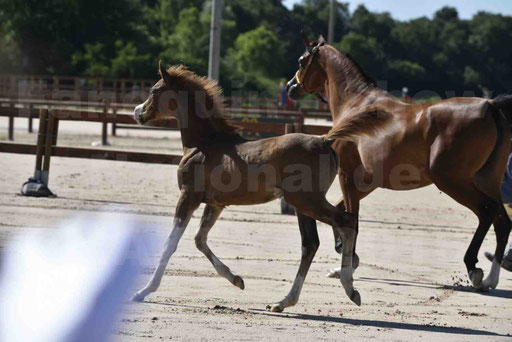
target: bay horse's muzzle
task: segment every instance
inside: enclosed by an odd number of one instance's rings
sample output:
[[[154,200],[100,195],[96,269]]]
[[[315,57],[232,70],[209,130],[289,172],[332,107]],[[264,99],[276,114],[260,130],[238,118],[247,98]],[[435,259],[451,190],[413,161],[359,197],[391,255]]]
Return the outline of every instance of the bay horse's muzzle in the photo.
[[[293,100],[295,100],[299,99],[301,91],[300,85],[297,82],[295,77],[293,77],[293,78],[289,80],[286,86],[286,90],[289,97],[290,98]]]

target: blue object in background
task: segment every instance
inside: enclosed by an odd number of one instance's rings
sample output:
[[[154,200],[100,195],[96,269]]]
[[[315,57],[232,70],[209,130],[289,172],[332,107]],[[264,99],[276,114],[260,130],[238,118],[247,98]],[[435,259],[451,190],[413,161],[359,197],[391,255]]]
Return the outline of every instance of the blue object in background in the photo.
[[[504,178],[502,184],[501,189],[502,201],[505,203],[512,203],[512,164],[511,162],[512,158],[512,154],[510,154],[509,157],[508,161]]]

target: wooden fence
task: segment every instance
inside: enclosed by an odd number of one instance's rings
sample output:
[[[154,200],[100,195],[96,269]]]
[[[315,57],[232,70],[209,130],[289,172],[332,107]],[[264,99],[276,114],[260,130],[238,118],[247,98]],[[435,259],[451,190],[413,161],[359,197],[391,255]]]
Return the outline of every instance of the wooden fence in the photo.
[[[96,102],[108,102],[128,104],[139,104],[149,95],[149,91],[157,79],[112,78],[77,76],[29,75],[1,74],[0,79],[0,97],[7,98],[16,98],[67,101]],[[230,106],[239,107],[277,108],[278,96],[272,97],[264,97],[256,92],[247,92],[238,96],[226,97],[226,101]],[[306,108],[327,109],[323,104],[315,99],[304,99],[300,101],[302,107]]]
[[[81,110],[84,108],[102,111],[105,114],[110,114],[115,117],[122,111],[133,111],[135,105],[131,104],[104,102],[59,101],[55,100],[27,99],[0,99],[1,116],[8,117],[8,140],[14,141],[14,130],[15,118],[28,118],[28,131],[33,133],[33,119],[38,116],[30,115],[34,109],[44,108],[49,109],[77,109]],[[313,109],[285,110],[274,108],[229,107],[227,107],[227,114],[235,117],[253,118],[278,118],[289,119],[298,124],[303,124],[306,118],[313,118],[330,119],[330,113]],[[159,130],[171,128],[155,128],[124,123],[118,123],[114,121],[111,124],[111,133],[114,137],[119,129],[144,129],[149,130],[154,129]],[[109,122],[103,122],[102,129],[102,145],[108,145],[108,127]]]
[[[36,154],[36,162],[35,169],[36,173],[47,186],[51,156],[62,157],[113,160],[133,162],[172,164],[178,164],[181,159],[180,155],[148,153],[107,149],[70,147],[56,146],[60,121],[79,121],[96,122],[104,124],[135,125],[136,123],[132,115],[114,114],[103,111],[92,111],[57,109],[25,109],[21,115],[17,108],[9,107],[0,107],[0,116],[6,116],[10,118],[19,117],[39,118],[39,127],[37,145],[19,144],[8,142],[0,142],[0,152],[10,153],[31,154]],[[293,124],[250,122],[237,122],[245,132],[267,133],[274,135],[280,135],[295,132],[301,132],[309,134],[325,134],[330,127],[325,126],[305,125],[299,122]],[[164,122],[166,129],[177,129],[177,121],[173,120]]]

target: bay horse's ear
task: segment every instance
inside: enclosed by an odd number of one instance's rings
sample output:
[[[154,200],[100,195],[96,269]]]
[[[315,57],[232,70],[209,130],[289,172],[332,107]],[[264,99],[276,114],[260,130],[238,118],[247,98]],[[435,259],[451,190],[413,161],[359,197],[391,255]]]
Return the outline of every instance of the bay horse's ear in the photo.
[[[320,35],[319,38],[319,44],[323,44],[321,43],[325,44],[326,42],[325,37],[324,39],[323,35]]]
[[[311,42],[309,38],[308,38],[306,34],[302,29],[301,32],[302,39],[306,47],[309,48],[311,44]]]
[[[165,84],[168,86],[172,85],[171,84],[171,80],[170,76],[166,70],[163,66],[162,60],[160,60],[159,63],[159,70],[160,74],[163,79]]]

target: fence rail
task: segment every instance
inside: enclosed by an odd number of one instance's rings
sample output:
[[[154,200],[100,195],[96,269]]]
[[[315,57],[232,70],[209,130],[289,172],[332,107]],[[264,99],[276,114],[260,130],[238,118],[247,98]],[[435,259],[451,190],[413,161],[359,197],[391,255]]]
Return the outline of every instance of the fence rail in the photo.
[[[15,118],[26,118],[29,120],[28,129],[29,133],[33,131],[33,119],[38,117],[40,108],[44,108],[60,110],[67,110],[76,114],[78,107],[79,111],[89,113],[89,121],[102,122],[101,140],[103,145],[108,145],[108,124],[112,125],[111,133],[114,137],[119,129],[153,130],[178,129],[174,126],[159,128],[138,126],[134,121],[127,118],[117,120],[112,119],[120,115],[118,113],[124,111],[132,111],[136,105],[122,103],[100,102],[60,101],[54,100],[28,99],[0,99],[0,116],[9,117],[8,128],[8,140],[14,141],[14,130]],[[330,119],[330,113],[316,110],[296,110],[292,111],[273,108],[266,108],[226,107],[227,114],[235,118],[280,118],[293,120],[294,123],[300,124],[304,123],[305,118],[319,118]],[[283,134],[280,132],[276,132],[275,128],[261,123],[260,127],[261,133],[274,134]],[[244,122],[250,120],[242,120],[238,124],[249,129],[252,127],[250,123]],[[94,119],[95,115],[99,115]]]

